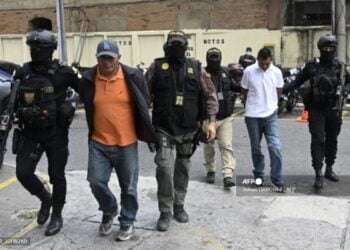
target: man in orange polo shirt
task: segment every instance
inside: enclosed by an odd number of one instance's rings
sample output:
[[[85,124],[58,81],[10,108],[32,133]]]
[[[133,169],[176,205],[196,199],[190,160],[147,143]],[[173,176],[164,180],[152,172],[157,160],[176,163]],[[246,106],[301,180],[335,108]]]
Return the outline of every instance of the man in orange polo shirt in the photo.
[[[89,131],[89,149],[88,180],[93,193],[99,205],[99,209],[103,212],[102,221],[99,228],[99,233],[104,236],[110,234],[112,230],[113,219],[118,213],[117,200],[109,188],[108,184],[113,168],[116,171],[121,189],[121,209],[119,218],[120,226],[116,239],[121,241],[130,239],[134,232],[134,223],[138,209],[137,192],[137,186],[139,170],[137,143],[138,139],[147,142],[154,142],[156,139],[152,128],[151,121],[148,111],[148,103],[149,95],[143,74],[138,70],[119,63],[120,56],[118,47],[113,41],[105,40],[98,44],[97,53],[98,65],[83,74],[80,89],[80,95],[84,104]]]

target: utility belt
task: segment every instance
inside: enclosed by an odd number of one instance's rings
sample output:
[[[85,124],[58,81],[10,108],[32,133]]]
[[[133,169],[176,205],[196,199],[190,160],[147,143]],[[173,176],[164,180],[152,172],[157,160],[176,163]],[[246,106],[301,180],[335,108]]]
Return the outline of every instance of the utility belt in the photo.
[[[162,129],[156,127],[156,131],[158,143],[157,142],[156,149],[157,151],[161,150],[160,151],[165,154],[167,150],[171,150],[175,148],[176,146],[178,156],[182,158],[188,158],[192,156],[195,150],[196,146],[195,139],[197,131],[178,136],[173,136],[168,133]]]

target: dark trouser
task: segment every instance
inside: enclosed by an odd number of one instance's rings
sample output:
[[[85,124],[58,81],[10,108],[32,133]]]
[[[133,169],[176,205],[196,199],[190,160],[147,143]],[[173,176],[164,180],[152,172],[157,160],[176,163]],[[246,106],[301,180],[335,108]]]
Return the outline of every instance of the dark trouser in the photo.
[[[99,204],[99,210],[106,214],[110,214],[117,210],[117,201],[111,190],[109,189],[108,184],[113,169],[115,170],[118,178],[121,191],[121,210],[119,220],[122,225],[131,225],[135,220],[138,209],[137,188],[139,171],[138,156],[138,148],[137,143],[122,147],[120,146],[107,146],[92,140],[89,140],[89,147],[88,180],[94,196]]]
[[[313,108],[310,108],[309,113],[309,128],[311,135],[311,145],[312,165],[315,170],[322,169],[324,159],[327,166],[332,166],[335,162],[337,150],[337,138],[341,130],[342,119],[338,111],[332,110],[325,111]]]
[[[158,185],[158,203],[160,212],[171,212],[174,205],[184,205],[185,197],[186,196],[189,179],[190,158],[193,147],[193,138],[194,134],[190,134],[182,136],[170,137],[164,133],[158,132],[159,144],[155,158],[155,162],[157,166],[156,173],[156,177]],[[175,163],[173,166],[174,160],[173,151],[175,147],[176,153]]]
[[[24,135],[22,143],[18,150],[16,160],[16,172],[17,178],[26,189],[33,195],[37,196],[44,191],[44,187],[42,183],[35,174],[36,167],[44,151],[45,152],[48,160],[48,171],[51,185],[53,185],[52,200],[53,205],[62,205],[65,203],[66,193],[66,187],[65,168],[69,154],[68,147],[68,129],[58,128],[55,133],[47,137],[43,136],[36,138]]]

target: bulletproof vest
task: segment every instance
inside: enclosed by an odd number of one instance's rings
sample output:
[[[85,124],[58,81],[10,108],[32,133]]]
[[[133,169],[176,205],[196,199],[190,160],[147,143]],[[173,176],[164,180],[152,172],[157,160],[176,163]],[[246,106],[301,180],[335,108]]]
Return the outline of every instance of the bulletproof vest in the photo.
[[[57,108],[55,94],[55,89],[51,79],[48,76],[31,72],[27,73],[22,80],[19,88],[18,107],[17,111],[19,119],[20,124],[24,126],[24,128],[29,128],[42,129],[52,127],[56,124],[57,112]]]
[[[155,59],[155,72],[157,81],[155,83],[153,87],[154,99],[154,105],[152,119],[153,124],[157,127],[163,128],[173,135],[179,135],[193,131],[198,127],[197,123],[200,118],[201,95],[200,86],[200,63],[193,59],[186,59],[184,65],[175,70],[172,65],[169,64],[166,58]]]
[[[221,68],[220,72],[215,76],[214,77],[213,74],[211,78],[216,88],[218,97],[219,105],[219,112],[217,115],[217,119],[220,120],[224,119],[232,115],[234,108],[235,100],[235,96],[232,89],[232,81],[227,70],[225,68]]]
[[[318,62],[313,65],[312,69],[312,77],[310,83],[311,83],[312,97],[311,101],[313,105],[322,107],[323,108],[333,108],[336,102],[336,95],[337,87],[339,83],[340,69],[340,64],[335,61],[334,63],[325,65]]]

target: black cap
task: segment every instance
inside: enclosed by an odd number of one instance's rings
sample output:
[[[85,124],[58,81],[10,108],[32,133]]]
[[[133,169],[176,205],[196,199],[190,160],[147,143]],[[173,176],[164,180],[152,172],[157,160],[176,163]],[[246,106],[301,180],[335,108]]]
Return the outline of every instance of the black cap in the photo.
[[[114,41],[108,40],[104,40],[100,42],[97,47],[96,57],[104,56],[110,56],[115,58],[119,57],[119,50],[118,46]]]
[[[174,42],[178,42],[182,44],[180,45],[187,46],[188,44],[188,42],[186,34],[182,31],[170,31],[168,34],[167,41],[168,45],[169,45]]]

